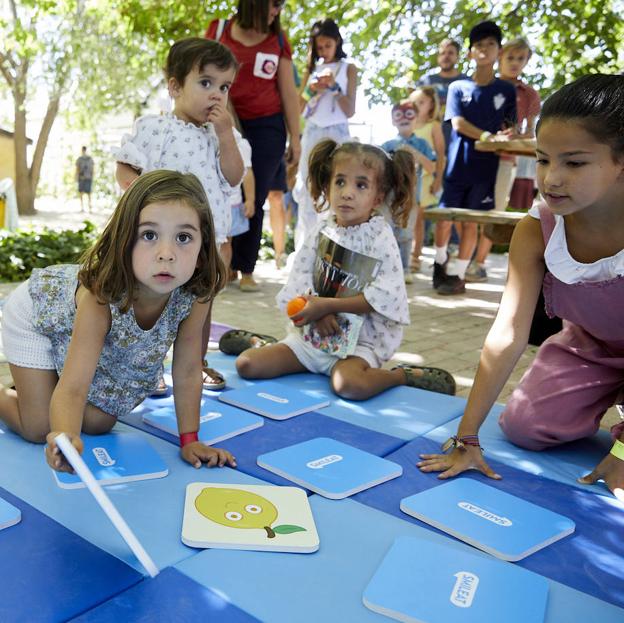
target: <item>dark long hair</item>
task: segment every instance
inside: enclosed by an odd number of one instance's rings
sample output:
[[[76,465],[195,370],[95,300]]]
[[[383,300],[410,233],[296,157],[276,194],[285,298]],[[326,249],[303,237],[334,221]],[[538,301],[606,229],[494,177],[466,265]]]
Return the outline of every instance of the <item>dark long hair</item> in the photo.
[[[549,119],[574,120],[580,124],[599,142],[610,145],[614,158],[624,157],[624,75],[591,74],[582,77],[562,87],[545,101],[536,130],[537,135],[542,124]]]
[[[245,30],[252,29],[258,32],[265,33],[271,32],[276,35],[281,34],[280,14],[277,15],[271,25],[268,24],[269,11],[274,0],[239,0],[237,10],[235,17],[239,27]]]
[[[308,70],[311,75],[319,58],[319,56],[316,51],[315,39],[319,36],[323,36],[331,38],[335,40],[337,45],[335,58],[338,60],[347,56],[343,49],[343,40],[338,27],[334,20],[328,18],[314,23],[311,29],[309,42],[308,59]]]

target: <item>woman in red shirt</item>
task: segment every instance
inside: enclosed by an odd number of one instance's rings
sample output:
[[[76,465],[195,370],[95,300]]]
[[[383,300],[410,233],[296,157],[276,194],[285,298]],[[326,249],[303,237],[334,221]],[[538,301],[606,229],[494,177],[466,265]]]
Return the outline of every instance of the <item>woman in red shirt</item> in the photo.
[[[259,250],[262,231],[263,205],[284,153],[287,128],[290,140],[289,161],[298,161],[300,152],[298,96],[295,85],[290,44],[281,30],[279,19],[284,0],[239,0],[236,16],[228,20],[212,20],[206,32],[206,37],[220,41],[232,51],[241,66],[230,92],[230,99],[239,118],[245,136],[252,148],[252,167],[255,179],[255,214],[250,219],[250,231],[233,238],[232,270],[241,272],[240,288],[244,291],[256,291],[259,287],[252,277]]]

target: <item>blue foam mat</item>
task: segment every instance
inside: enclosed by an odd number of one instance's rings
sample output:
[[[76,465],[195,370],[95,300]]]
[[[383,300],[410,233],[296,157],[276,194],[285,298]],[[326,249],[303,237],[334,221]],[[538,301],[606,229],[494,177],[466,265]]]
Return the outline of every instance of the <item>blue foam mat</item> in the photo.
[[[226,468],[206,468],[196,469],[183,461],[176,446],[136,430],[135,432],[146,437],[168,466],[169,474],[165,478],[133,482],[106,487],[106,492],[154,561],[158,568],[162,569],[194,554],[198,551],[185,545],[180,540],[186,484],[197,481],[236,484],[266,484],[237,470]],[[45,461],[43,444],[30,444],[0,425],[0,454],[2,461],[0,472],[0,485],[82,537],[142,572],[142,567],[87,489],[64,490],[58,487],[51,470]],[[119,422],[113,430],[133,430]]]
[[[498,424],[498,418],[506,406],[497,403],[490,411],[479,432],[480,441],[488,458],[495,459],[526,472],[544,476],[595,493],[609,493],[602,487],[588,487],[577,482],[577,478],[588,474],[608,454],[613,442],[607,430],[601,430],[590,438],[568,443],[546,450],[538,452],[524,449],[513,444],[508,440]],[[442,443],[452,435],[456,434],[459,422],[461,418],[457,418],[425,434],[426,438]]]
[[[256,459],[258,455],[288,446],[317,437],[329,437],[381,457],[399,448],[405,442],[398,438],[323,416],[317,412],[311,412],[283,421],[277,421],[266,418],[262,427],[253,430],[216,444],[230,451],[237,459],[238,467],[240,471],[277,485],[292,485],[291,481],[257,466]],[[137,412],[123,418],[124,422],[137,427],[176,444],[180,443],[176,437],[143,423],[141,417]]]
[[[316,623],[320,621],[353,621],[359,623],[389,621],[386,617],[374,613],[363,606],[362,597],[365,588],[396,538],[402,536],[416,537],[447,544],[450,548],[469,550],[480,556],[487,555],[459,542],[348,499],[337,501],[329,500],[313,495],[310,500],[321,543],[320,550],[313,554],[289,554],[211,549],[177,564],[176,568],[201,584],[226,595],[230,601],[259,619],[273,623]],[[621,623],[624,610],[553,581],[549,580],[549,595],[545,623],[597,620],[601,623]]]
[[[379,395],[364,401],[349,401],[341,399],[331,390],[329,378],[323,375],[304,373],[279,377],[279,383],[296,388],[315,398],[324,398],[330,401],[330,405],[318,410],[318,413],[358,426],[390,435],[408,441],[424,434],[461,415],[465,407],[465,399],[402,386],[393,388]],[[209,364],[225,376],[227,384],[226,390],[247,386],[255,381],[240,379],[235,368],[235,357],[219,353],[209,353]],[[154,399],[148,399],[137,408],[139,412],[143,409],[166,405],[155,397]],[[216,396],[219,392],[205,392]]]
[[[258,620],[230,603],[223,595],[199,584],[173,568],[167,568],[155,578],[146,578],[141,582],[99,606],[72,620],[73,623],[117,623],[127,621],[135,623],[146,623],[202,620],[200,621],[219,620],[229,623],[252,623]]]
[[[0,532],[0,621],[7,623],[15,621],[36,621],[42,623],[67,620],[125,590],[141,580],[141,574],[119,560],[91,544],[4,489],[0,489],[0,496],[21,510],[23,521]]]
[[[613,498],[598,496],[578,490],[556,481],[523,472],[491,460],[491,467],[504,478],[498,482],[473,471],[459,477],[464,478],[475,478],[489,485],[572,519],[576,524],[576,532],[516,563],[542,575],[619,606],[624,606],[622,571],[624,567],[624,504]],[[442,484],[435,474],[425,474],[415,467],[421,453],[439,453],[439,445],[423,438],[410,442],[386,458],[402,465],[404,469],[403,477],[355,495],[353,499],[441,534],[441,532],[402,512],[399,507],[402,498]]]

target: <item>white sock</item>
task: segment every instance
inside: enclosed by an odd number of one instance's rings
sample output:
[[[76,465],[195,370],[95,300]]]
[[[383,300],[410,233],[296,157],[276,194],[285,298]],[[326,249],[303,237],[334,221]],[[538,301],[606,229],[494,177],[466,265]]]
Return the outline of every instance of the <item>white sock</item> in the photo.
[[[447,261],[448,257],[447,249],[448,245],[446,245],[439,247],[435,245],[435,263],[443,264]]]
[[[455,259],[455,270],[457,275],[460,279],[464,279],[465,277],[466,270],[470,262],[469,258],[465,260],[459,259]]]

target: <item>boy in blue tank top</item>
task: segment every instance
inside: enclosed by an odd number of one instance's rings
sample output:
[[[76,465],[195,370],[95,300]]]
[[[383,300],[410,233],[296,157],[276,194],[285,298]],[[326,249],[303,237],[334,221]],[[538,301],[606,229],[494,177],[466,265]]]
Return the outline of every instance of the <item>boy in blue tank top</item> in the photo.
[[[498,157],[495,153],[475,151],[475,140],[507,140],[514,130],[516,121],[516,95],[514,85],[495,77],[494,68],[501,47],[502,35],[500,28],[492,21],[485,21],[476,25],[470,32],[470,58],[476,62],[476,68],[471,80],[457,80],[449,86],[444,122],[450,123],[452,128],[447,157],[447,164],[440,207],[488,210],[494,209],[494,189],[498,165]],[[433,286],[439,294],[446,295],[465,293],[465,272],[474,251],[477,239],[477,223],[463,223],[458,257],[455,267],[455,274],[446,274],[446,263],[448,259],[447,249],[451,225],[449,221],[437,222],[435,240],[436,253],[433,276]]]

